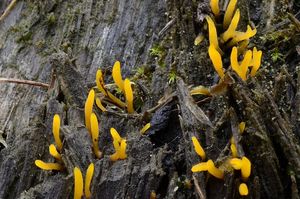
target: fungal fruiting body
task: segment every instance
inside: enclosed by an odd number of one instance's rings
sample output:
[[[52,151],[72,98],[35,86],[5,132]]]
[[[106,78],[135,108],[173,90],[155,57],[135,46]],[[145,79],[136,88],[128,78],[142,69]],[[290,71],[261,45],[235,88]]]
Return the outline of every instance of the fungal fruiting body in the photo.
[[[151,126],[150,122],[149,124],[148,122],[140,131],[141,134],[145,134],[145,133]]]
[[[230,1],[225,12],[223,24],[223,28],[226,29],[229,25],[231,22],[234,11],[236,6],[237,0],[230,0]]]
[[[240,122],[239,127],[240,134],[242,134],[244,132],[246,123],[244,122]]]
[[[61,151],[62,147],[62,142],[60,138],[60,118],[58,114],[55,114],[53,120],[53,126],[52,128],[54,139],[59,151]]]
[[[194,147],[195,152],[200,156],[202,160],[205,160],[206,156],[205,152],[200,144],[198,140],[194,135],[192,138],[192,140]]]
[[[210,5],[211,9],[215,16],[219,16],[220,9],[219,8],[219,0],[211,0],[210,3]]]
[[[93,149],[94,153],[98,159],[99,158],[102,156],[101,150],[100,152],[98,144],[99,131],[98,120],[96,115],[94,114],[96,113],[92,113],[90,117],[91,125],[91,133],[93,145]]]
[[[255,46],[253,49],[253,56],[252,61],[250,65],[251,67],[252,65],[252,68],[250,74],[251,77],[255,76],[255,75],[261,64],[262,53],[263,52],[259,50],[258,52]]]
[[[131,86],[131,83],[129,79],[125,79],[124,84],[124,89],[126,101],[127,109],[128,113],[132,113],[134,112],[133,103],[133,94]]]
[[[35,163],[35,165],[41,169],[46,170],[62,170],[63,168],[63,166],[61,164],[57,163],[46,163],[41,160],[36,160]]]
[[[85,185],[85,196],[87,199],[91,198],[91,196],[90,185],[93,177],[94,171],[94,165],[95,164],[91,163],[88,168],[86,172]]]
[[[127,143],[126,145],[126,140],[122,138],[121,137],[117,131],[113,128],[110,129],[110,130],[113,140],[113,144],[115,151],[116,152],[112,155],[110,157],[111,160],[114,161],[121,159],[125,159],[127,158],[126,149]]]
[[[208,16],[207,15],[206,20],[208,24],[209,38],[210,46],[212,46],[220,53],[222,53],[221,49],[219,48],[218,41],[217,32],[214,21]]]
[[[210,174],[219,179],[223,179],[224,177],[224,172],[221,170],[215,167],[215,166],[212,160],[208,160],[207,162],[202,162],[193,166],[191,170],[193,172],[195,172],[208,171]]]
[[[245,183],[241,183],[239,187],[239,194],[242,196],[247,196],[248,194],[248,188],[246,184]]]
[[[74,175],[74,199],[81,199],[83,195],[83,179],[82,174],[79,168],[77,167],[75,167],[73,171]]]
[[[62,159],[61,155],[60,155],[56,149],[55,145],[54,144],[50,144],[52,145],[49,145],[49,151],[50,155],[54,157],[56,160],[61,161]]]
[[[240,17],[240,13],[239,9],[237,9],[233,18],[227,30],[221,35],[223,42],[227,42],[227,41],[235,36],[236,32],[236,28],[237,28]]]
[[[121,65],[119,61],[116,61],[113,67],[112,72],[113,79],[115,83],[122,92],[124,89],[124,82],[121,75]]]
[[[236,158],[231,159],[230,162],[231,166],[236,170],[241,170],[241,174],[244,181],[246,181],[249,177],[251,173],[251,164],[250,160],[246,157],[244,157],[246,156],[242,157],[242,159]]]
[[[232,50],[230,59],[231,63],[231,66],[234,71],[240,76],[243,81],[245,81],[247,78],[247,74],[248,68],[251,62],[252,56],[252,51],[250,50],[247,51],[245,55],[243,60],[242,61],[240,65],[238,62],[238,52],[237,47],[233,47]]]
[[[205,95],[209,96],[211,95],[210,91],[211,90],[201,85],[200,86],[194,87],[190,92],[191,95]]]
[[[224,76],[224,74],[222,60],[220,53],[217,50],[214,45],[210,45],[208,50],[209,56],[211,60],[216,71],[221,78],[225,77]]]
[[[96,104],[99,109],[104,112],[107,112],[107,110],[103,105],[100,98],[96,98]]]
[[[88,95],[87,99],[85,103],[85,123],[88,130],[90,133],[91,127],[90,117],[92,113],[93,107],[95,96],[95,91],[92,89],[91,89]]]

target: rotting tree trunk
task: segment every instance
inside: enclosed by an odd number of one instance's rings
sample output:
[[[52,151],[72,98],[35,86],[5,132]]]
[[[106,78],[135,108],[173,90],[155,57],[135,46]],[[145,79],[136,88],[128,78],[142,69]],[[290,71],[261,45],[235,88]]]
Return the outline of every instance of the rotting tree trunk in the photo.
[[[229,141],[233,134],[239,151],[252,161],[252,173],[247,183],[250,191],[249,198],[298,198],[300,171],[299,121],[300,115],[299,50],[300,33],[287,18],[287,10],[294,15],[299,8],[296,0],[287,5],[282,1],[239,1],[243,20],[251,19],[258,27],[255,45],[264,52],[264,62],[257,77],[242,83],[233,73],[228,73],[235,81],[225,93],[208,98],[198,97],[194,99],[189,95],[188,85],[214,86],[217,77],[207,54],[208,41],[204,40],[199,46],[194,46],[194,40],[199,32],[205,32],[203,18],[209,11],[208,1],[169,0],[92,1],[63,1],[51,0],[45,1],[18,1],[15,7],[0,24],[0,77],[30,80],[51,84],[50,89],[17,84],[1,84],[0,134],[3,138],[0,155],[0,198],[73,198],[73,167],[78,166],[84,174],[90,162],[95,162],[95,172],[91,186],[93,198],[149,198],[152,191],[156,192],[158,198],[238,198],[239,172],[226,171],[225,180],[217,180],[204,172],[192,174],[191,166],[201,161],[192,148],[191,136],[199,137],[208,157],[220,165],[225,165],[230,156]],[[95,86],[94,79],[98,67],[105,71],[107,82],[111,82],[110,68],[116,60],[121,60],[123,76],[132,76],[136,84],[136,97],[142,102],[136,103],[138,114],[130,115],[113,109],[104,114],[95,108],[99,120],[100,130],[99,146],[105,156],[99,160],[93,155],[89,135],[84,125],[84,105],[89,89]],[[56,112],[63,120],[61,131],[64,143],[62,154],[66,169],[61,172],[42,171],[34,165],[34,160],[53,161],[48,152],[48,146],[54,142],[51,130],[53,116]],[[113,153],[112,140],[109,132],[111,127],[115,127],[122,137],[127,137],[128,159],[112,163],[108,156]],[[246,121],[246,132],[241,137],[237,130],[239,121]],[[146,136],[141,136],[139,130],[150,120],[151,127]],[[0,8],[2,13],[10,1],[0,1]],[[143,69],[143,74],[134,70]],[[170,78],[176,74],[177,80]]]

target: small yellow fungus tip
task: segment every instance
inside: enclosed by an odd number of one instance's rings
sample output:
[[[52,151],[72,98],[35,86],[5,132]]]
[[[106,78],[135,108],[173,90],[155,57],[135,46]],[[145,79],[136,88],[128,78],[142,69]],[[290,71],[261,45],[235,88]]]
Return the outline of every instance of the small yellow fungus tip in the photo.
[[[198,140],[194,135],[192,138],[192,140],[194,147],[195,152],[200,156],[202,160],[205,160],[206,156],[205,152],[200,144]]]
[[[204,95],[211,96],[210,89],[207,88],[201,85],[200,86],[194,87],[190,92],[191,95]]]
[[[220,11],[219,6],[219,0],[211,0],[210,2],[210,6],[213,13],[216,17],[219,16]]]
[[[90,119],[92,113],[93,107],[95,96],[95,92],[92,88],[89,92],[87,99],[85,103],[85,123],[88,130],[90,133],[91,128],[91,124]]]
[[[200,44],[204,39],[205,38],[203,34],[199,34],[195,39],[194,41],[194,45],[196,46]]]
[[[61,164],[57,163],[46,163],[41,160],[36,160],[35,163],[35,165],[41,169],[46,170],[62,170],[63,168],[63,166]]]
[[[230,146],[231,151],[233,159],[234,157],[235,159],[238,155],[237,149],[234,143],[233,142]]]
[[[241,183],[239,187],[239,194],[242,196],[247,196],[248,194],[248,188],[246,184],[245,183]]]
[[[230,1],[225,12],[223,24],[223,28],[226,29],[229,25],[231,23],[233,14],[236,6],[237,0],[230,0]]]
[[[250,74],[251,77],[254,77],[258,69],[260,68],[262,55],[262,51],[257,51],[256,47],[254,47],[253,50],[253,54],[252,63],[250,64],[252,67]]]
[[[96,98],[96,104],[99,109],[103,112],[107,112],[107,110],[103,105],[100,98]]]
[[[99,131],[98,121],[97,117],[95,113],[92,113],[90,117],[91,125],[91,132],[93,145],[93,149],[94,153],[98,159],[101,158],[102,154],[100,150],[99,149],[98,143]]]
[[[86,172],[85,185],[85,196],[87,199],[91,198],[91,194],[90,187],[94,172],[94,165],[95,164],[91,163],[88,168]]]
[[[77,167],[75,167],[73,171],[74,175],[74,199],[81,199],[83,195],[83,179],[82,174],[79,168]]]
[[[232,46],[237,44],[237,43],[242,41],[247,40],[254,36],[257,32],[256,28],[252,29],[250,25],[248,25],[247,28],[246,32],[242,32],[236,31],[234,38],[229,42],[228,46]]]
[[[54,144],[50,144],[52,145],[49,145],[49,152],[51,156],[52,156],[59,161],[63,160],[62,159],[61,155],[59,154]]]
[[[117,131],[113,128],[111,128],[110,131],[113,138],[113,144],[115,151],[115,153],[114,154],[110,156],[110,158],[112,161],[116,161],[120,159],[126,159],[127,157],[126,150],[127,144],[125,139],[121,138],[121,137]]]
[[[149,124],[148,122],[140,131],[141,134],[145,134],[145,133],[151,126],[150,122]]]
[[[237,9],[231,22],[227,30],[221,35],[223,42],[227,42],[229,39],[234,37],[236,33],[236,28],[237,28],[240,17],[240,13],[239,9]]]
[[[221,49],[219,48],[218,41],[217,32],[214,21],[208,16],[206,16],[206,19],[208,24],[209,38],[210,46],[212,46],[220,53],[222,53]]]
[[[209,56],[211,60],[216,71],[221,78],[225,77],[224,76],[224,73],[223,68],[222,59],[220,54],[214,46],[215,45],[210,45],[208,50]]]
[[[59,151],[63,150],[62,149],[62,142],[60,138],[60,116],[57,114],[55,114],[53,120],[53,126],[52,128],[54,139]]]
[[[231,159],[230,161],[230,165],[236,170],[241,170],[242,177],[245,182],[249,177],[251,173],[251,164],[250,160],[246,157],[244,157],[246,156],[242,157],[242,159],[236,158]]]
[[[239,130],[241,135],[243,132],[244,132],[246,123],[245,122],[241,122],[239,125]]]
[[[215,167],[215,166],[212,160],[208,160],[207,162],[202,162],[193,166],[191,170],[193,172],[195,172],[208,171],[210,174],[219,179],[224,179],[224,172],[221,170]]]
[[[238,52],[237,47],[233,47],[232,50],[230,59],[231,63],[231,66],[233,70],[237,73],[240,78],[244,81],[247,79],[247,74],[248,68],[250,64],[252,56],[252,51],[250,50],[247,51],[241,64],[238,63]]]
[[[124,90],[124,82],[122,78],[121,71],[121,65],[119,61],[116,61],[113,67],[112,72],[113,79],[118,88],[122,91]]]
[[[131,87],[131,83],[129,79],[126,78],[124,82],[124,89],[126,101],[127,109],[128,113],[132,113],[134,112],[133,103],[133,92]]]

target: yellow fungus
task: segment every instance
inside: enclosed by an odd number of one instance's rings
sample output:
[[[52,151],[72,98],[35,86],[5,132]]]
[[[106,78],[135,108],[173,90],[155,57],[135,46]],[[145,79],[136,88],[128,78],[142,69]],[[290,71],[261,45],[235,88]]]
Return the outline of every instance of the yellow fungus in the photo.
[[[219,48],[218,41],[217,32],[214,21],[208,16],[206,18],[208,25],[209,34],[209,38],[210,46],[212,46],[220,53],[222,53],[221,49]]]
[[[125,159],[127,158],[126,149],[127,143],[126,145],[126,140],[120,137],[119,133],[113,128],[111,128],[110,131],[113,138],[113,144],[115,151],[115,153],[109,157],[113,161],[115,161],[119,159]]]
[[[250,74],[251,77],[255,76],[255,75],[261,64],[262,52],[263,51],[257,51],[256,47],[254,47],[253,50],[253,54],[252,63],[250,64],[252,67]]]
[[[140,131],[141,134],[145,134],[145,133],[151,126],[150,122],[149,124],[148,122]]]
[[[116,142],[121,143],[122,138],[121,138],[119,134],[116,130],[117,129],[112,128],[111,127],[110,132],[113,138],[113,141],[118,141]]]
[[[201,85],[200,86],[194,87],[190,92],[191,95],[205,95],[210,96],[211,94],[209,89]]]
[[[230,160],[230,165],[236,170],[241,170],[241,172],[243,180],[247,180],[249,177],[251,173],[251,163],[249,159],[244,156],[244,157],[241,158],[243,159],[234,158]]]
[[[119,159],[126,159],[127,158],[126,149],[127,144],[125,139],[122,139],[119,150]]]
[[[35,163],[35,165],[41,169],[46,170],[62,170],[63,168],[63,166],[61,164],[57,163],[46,163],[41,160],[36,160]]]
[[[104,112],[107,112],[107,110],[103,105],[101,102],[100,98],[96,98],[96,104],[99,109]]]
[[[56,149],[55,145],[53,144],[52,143],[49,147],[49,151],[50,155],[54,157],[56,159],[60,161],[62,160],[62,157],[61,156]]]
[[[240,13],[239,9],[237,9],[231,22],[228,28],[221,36],[223,41],[225,42],[229,40],[229,39],[234,37],[236,33],[236,28],[237,28],[240,17]]]
[[[239,43],[238,50],[238,52],[239,54],[243,54],[245,50],[246,50],[248,45],[250,42],[250,41],[251,40],[247,39],[242,41]]]
[[[230,59],[232,68],[244,82],[247,78],[247,73],[249,65],[251,61],[252,54],[251,50],[248,50],[245,55],[243,60],[240,65],[238,62],[238,51],[236,47],[233,47],[232,50]]]
[[[85,187],[84,192],[85,190],[85,196],[87,199],[91,198],[91,194],[90,187],[94,172],[94,165],[95,164],[91,163],[88,168],[86,172],[85,183]]]
[[[83,179],[82,174],[79,168],[75,167],[73,171],[74,175],[74,199],[81,199],[83,195]]]
[[[220,9],[219,8],[219,0],[211,0],[210,2],[210,6],[213,13],[216,17],[219,16]]]
[[[248,194],[248,188],[246,184],[245,183],[241,183],[239,187],[239,194],[242,196],[247,196]]]
[[[206,156],[205,152],[199,142],[195,136],[194,137],[193,135],[192,140],[194,147],[195,152],[200,156],[202,160],[205,160]]]
[[[115,83],[122,92],[124,89],[124,82],[122,78],[121,71],[121,65],[119,61],[116,61],[113,67],[112,72],[113,79]]]
[[[230,0],[230,1],[225,12],[223,24],[223,28],[226,29],[229,25],[232,19],[233,14],[234,12],[237,1],[238,0]]]
[[[93,107],[95,96],[95,91],[92,89],[91,89],[88,95],[87,99],[85,103],[85,123],[88,130],[90,133],[91,127],[90,117],[92,113]]]
[[[63,150],[62,149],[62,142],[60,138],[60,116],[57,114],[55,114],[53,120],[53,125],[52,129],[54,137],[54,139],[59,151]]]
[[[199,34],[195,39],[194,41],[194,45],[196,45],[196,46],[200,44],[204,39],[205,38],[203,34]]]
[[[228,46],[232,46],[237,44],[237,43],[241,41],[246,40],[252,37],[256,34],[257,30],[254,28],[253,30],[249,24],[247,27],[247,28],[246,32],[242,32],[236,31],[234,38],[229,42]]]
[[[238,156],[237,148],[236,148],[235,144],[232,143],[230,146],[231,151],[232,155],[233,158],[234,156],[234,158]]]
[[[196,172],[207,171],[207,162],[203,162],[199,163],[193,166],[191,170],[192,172]]]
[[[224,76],[223,66],[222,61],[221,55],[219,53],[212,44],[211,46],[210,44],[209,48],[209,52],[208,50],[209,56],[210,58],[216,71],[221,78],[225,77]]]
[[[129,79],[125,79],[124,84],[124,89],[126,101],[127,109],[128,113],[132,113],[134,112],[133,103],[133,94],[130,81]]]
[[[242,167],[242,160],[238,158],[234,158],[230,160],[230,165],[236,170],[240,170]]]
[[[215,166],[212,160],[208,160],[207,163],[207,168],[209,173],[215,177],[219,179],[223,179],[224,177],[224,172],[217,168]]]
[[[93,113],[92,113],[90,117],[91,125],[91,131],[93,146],[93,150],[97,158],[100,158],[102,154],[100,150],[99,149],[98,143],[99,131],[97,116]]]
[[[241,135],[243,132],[244,132],[246,123],[245,122],[241,122],[239,125],[239,130]]]

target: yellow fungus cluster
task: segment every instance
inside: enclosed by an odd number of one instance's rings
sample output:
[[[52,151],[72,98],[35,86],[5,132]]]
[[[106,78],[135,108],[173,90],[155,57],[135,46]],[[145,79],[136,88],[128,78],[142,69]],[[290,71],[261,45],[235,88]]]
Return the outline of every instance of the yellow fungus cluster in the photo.
[[[259,51],[254,47],[253,51],[247,50],[245,54],[243,49],[246,49],[249,43],[249,39],[257,33],[256,28],[252,29],[250,25],[247,26],[246,32],[237,31],[238,24],[240,19],[240,10],[236,8],[237,0],[230,0],[224,15],[223,24],[223,29],[225,30],[220,36],[220,41],[223,47],[229,48],[233,46],[230,58],[232,70],[236,72],[240,78],[244,81],[247,79],[249,69],[251,67],[250,76],[254,77],[261,64],[262,51]],[[214,20],[211,17],[207,16],[206,19],[208,25],[209,39],[210,44],[208,49],[208,53],[214,67],[221,79],[224,77],[224,71],[222,59],[223,52],[219,46],[219,42],[218,35]],[[211,9],[214,15],[218,18],[220,13],[218,0],[211,0],[210,3]],[[238,57],[242,56],[243,60],[239,63]]]
[[[98,90],[103,94],[106,99],[113,103],[121,108],[126,108],[128,113],[134,113],[133,100],[134,99],[133,94],[132,88],[131,86],[132,82],[128,79],[123,80],[122,78],[121,71],[121,66],[119,61],[116,61],[113,67],[112,72],[112,76],[116,86],[118,87],[120,91],[124,94],[126,102],[125,103],[115,96],[109,91],[107,89],[105,86],[102,71],[99,69],[96,74],[96,82]],[[102,105],[101,101],[98,97],[96,100],[97,105],[101,110],[105,112],[106,108]]]
[[[62,170],[63,168],[62,162],[62,158],[60,153],[62,149],[63,144],[60,138],[60,118],[58,114],[55,114],[53,120],[52,130],[56,146],[53,144],[52,143],[49,147],[49,152],[51,156],[55,158],[58,163],[46,163],[41,160],[36,160],[35,163],[36,166],[44,170]],[[58,152],[57,150],[58,147]],[[57,145],[57,149],[56,147]]]
[[[125,159],[127,158],[126,149],[127,144],[126,143],[126,139],[121,138],[121,137],[117,131],[113,128],[110,129],[110,130],[112,138],[113,138],[113,144],[115,151],[115,153],[114,154],[110,156],[110,158],[112,161],[116,161],[120,159]]]
[[[219,179],[223,179],[224,177],[224,172],[216,167],[213,161],[211,160],[206,161],[208,162],[202,162],[195,165],[191,168],[191,171],[194,172],[199,172],[206,171],[212,175],[213,176]],[[195,152],[200,156],[202,160],[205,160],[206,156],[205,152],[202,147],[201,145],[195,136],[192,137],[192,141],[193,143]]]
[[[91,196],[90,185],[93,177],[94,171],[94,165],[95,164],[91,163],[88,168],[86,172],[85,181],[85,186],[83,186],[83,177],[81,171],[78,167],[75,167],[73,171],[74,175],[74,199],[81,199],[83,195],[83,188],[84,190],[84,195],[87,199],[91,198]]]

